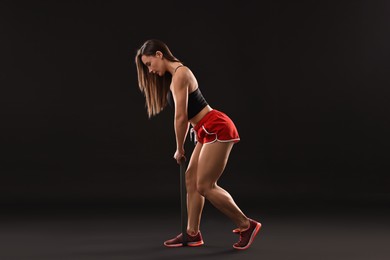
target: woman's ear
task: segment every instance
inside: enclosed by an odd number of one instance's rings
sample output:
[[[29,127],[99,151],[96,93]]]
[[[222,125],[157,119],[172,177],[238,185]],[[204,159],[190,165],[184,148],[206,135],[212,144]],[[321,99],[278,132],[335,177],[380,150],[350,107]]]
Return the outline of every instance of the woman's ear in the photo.
[[[161,51],[156,51],[156,55],[154,55],[158,58],[163,58],[163,55]]]

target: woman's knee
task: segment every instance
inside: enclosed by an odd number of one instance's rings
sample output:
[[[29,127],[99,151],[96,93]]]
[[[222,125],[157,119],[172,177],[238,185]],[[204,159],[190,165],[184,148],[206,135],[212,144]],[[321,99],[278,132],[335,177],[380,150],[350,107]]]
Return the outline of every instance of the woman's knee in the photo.
[[[197,190],[198,193],[205,197],[206,197],[209,192],[209,191],[215,186],[208,183],[202,183],[198,182],[196,186]]]

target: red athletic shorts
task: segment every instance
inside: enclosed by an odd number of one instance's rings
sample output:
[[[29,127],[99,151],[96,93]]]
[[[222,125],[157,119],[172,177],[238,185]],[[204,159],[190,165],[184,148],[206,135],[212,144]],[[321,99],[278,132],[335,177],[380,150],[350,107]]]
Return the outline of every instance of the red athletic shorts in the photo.
[[[236,127],[232,120],[224,113],[215,109],[213,109],[204,116],[193,128],[196,133],[196,137],[198,142],[202,144],[212,143],[216,141],[223,142],[228,142],[232,141],[236,144],[240,139],[240,138]]]

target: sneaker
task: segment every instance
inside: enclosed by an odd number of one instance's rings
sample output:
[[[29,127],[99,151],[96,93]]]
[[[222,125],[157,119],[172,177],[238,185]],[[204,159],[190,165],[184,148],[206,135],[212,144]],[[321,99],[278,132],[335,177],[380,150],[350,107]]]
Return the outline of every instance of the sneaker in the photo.
[[[240,232],[240,238],[238,242],[233,245],[234,248],[240,250],[244,250],[248,248],[252,244],[254,239],[259,231],[262,225],[258,222],[254,220],[250,219],[249,218],[250,224],[250,226],[245,230]]]
[[[196,235],[192,236],[188,234],[187,235],[187,246],[196,247],[196,246],[200,246],[204,244],[200,230]],[[172,239],[168,240],[164,242],[164,245],[168,247],[182,247],[183,245],[183,240],[182,233],[179,234],[179,235]]]

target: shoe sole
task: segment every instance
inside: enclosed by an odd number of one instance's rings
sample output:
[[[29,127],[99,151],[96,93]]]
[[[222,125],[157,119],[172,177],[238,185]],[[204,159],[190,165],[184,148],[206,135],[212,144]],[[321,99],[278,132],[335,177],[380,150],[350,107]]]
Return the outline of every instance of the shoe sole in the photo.
[[[261,223],[257,223],[255,228],[251,235],[251,236],[248,243],[245,247],[238,247],[233,245],[234,248],[238,250],[244,250],[250,247],[250,246],[254,240],[254,239],[260,230],[262,225]]]
[[[197,242],[189,242],[188,241],[187,246],[194,247],[200,246],[204,244],[204,241],[201,241]],[[164,243],[165,246],[168,247],[174,248],[179,247],[183,247],[183,244],[182,243],[176,244],[166,244]]]

